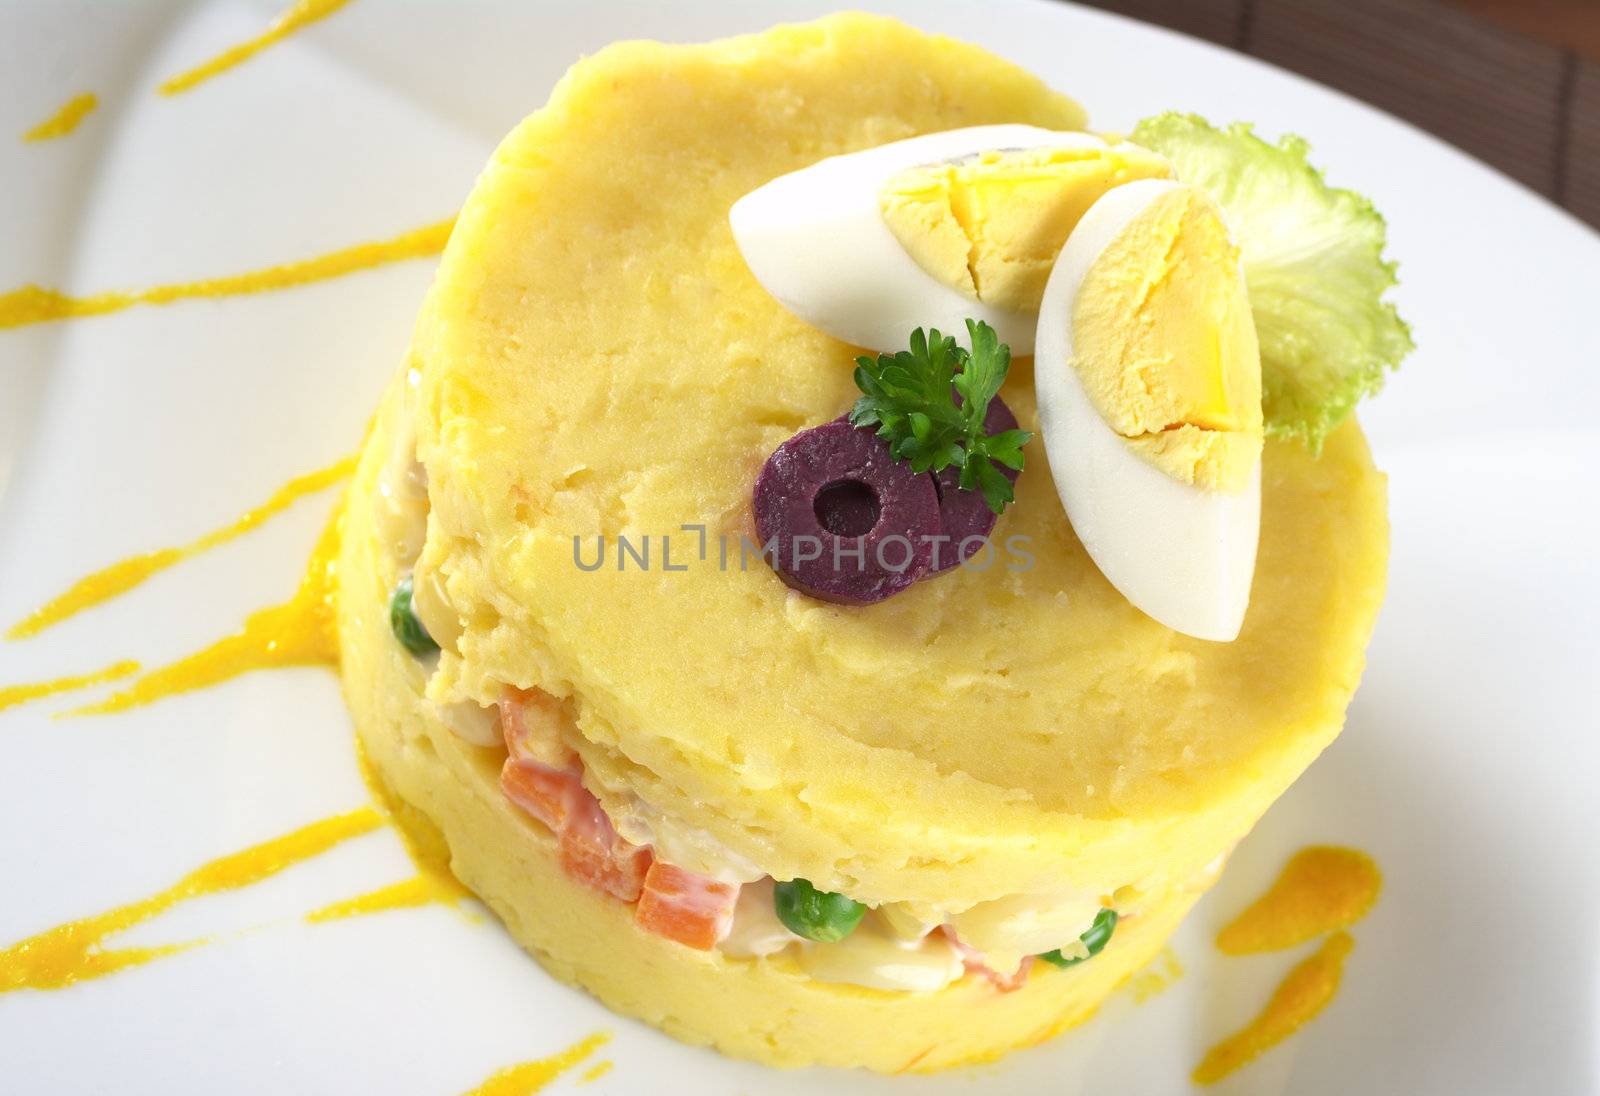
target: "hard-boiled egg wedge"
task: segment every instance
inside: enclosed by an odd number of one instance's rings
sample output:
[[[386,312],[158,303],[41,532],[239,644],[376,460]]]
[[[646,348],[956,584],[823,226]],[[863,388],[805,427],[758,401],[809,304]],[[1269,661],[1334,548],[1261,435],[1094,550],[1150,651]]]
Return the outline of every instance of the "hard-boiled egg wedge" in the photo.
[[[1074,228],[1049,277],[1039,314],[1034,370],[1041,429],[1054,481],[1077,536],[1107,579],[1136,607],[1175,631],[1212,641],[1237,638],[1248,603],[1258,540],[1263,433],[1259,349],[1236,247],[1214,202],[1203,191],[1169,181],[1144,179],[1112,190],[1099,199]]]
[[[729,210],[732,233],[750,270],[774,298],[802,320],[847,343],[884,353],[902,349],[912,329],[935,327],[947,333],[963,332],[967,318],[988,322],[1018,356],[1032,352],[1038,306],[1050,267],[1079,218],[1104,192],[1131,180],[1170,175],[1169,165],[1155,153],[1129,144],[1111,145],[1091,134],[1052,131],[1024,125],[991,125],[930,134],[824,160],[778,178],[745,195]]]

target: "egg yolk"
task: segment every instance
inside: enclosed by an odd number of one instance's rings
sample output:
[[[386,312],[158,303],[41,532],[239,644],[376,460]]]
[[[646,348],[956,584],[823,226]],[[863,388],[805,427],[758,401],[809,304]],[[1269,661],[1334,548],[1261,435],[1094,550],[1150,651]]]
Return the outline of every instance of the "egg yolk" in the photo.
[[[1214,202],[1201,191],[1185,186],[1164,192],[1133,218],[1090,265],[1071,309],[1073,364],[1089,398],[1108,425],[1145,459],[1180,481],[1223,492],[1244,489],[1260,457],[1263,441],[1259,348],[1238,255]]]
[[[974,298],[1000,308],[1023,312],[1037,311],[1051,268],[1066,239],[1087,209],[1111,187],[1137,179],[1167,177],[1171,171],[1163,157],[1132,145],[1094,147],[993,151],[956,161],[914,167],[893,176],[879,194],[881,215],[900,244],[928,274]]]

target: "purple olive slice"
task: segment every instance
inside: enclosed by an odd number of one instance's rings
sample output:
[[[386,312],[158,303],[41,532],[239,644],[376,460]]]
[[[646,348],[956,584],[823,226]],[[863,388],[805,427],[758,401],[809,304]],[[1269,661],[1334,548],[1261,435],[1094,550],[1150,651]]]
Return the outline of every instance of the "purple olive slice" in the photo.
[[[757,533],[770,562],[786,584],[820,600],[859,605],[875,603],[906,589],[929,571],[934,538],[940,533],[939,501],[930,476],[917,474],[891,456],[887,444],[870,429],[856,429],[842,419],[796,434],[773,452],[756,480],[753,503]]]

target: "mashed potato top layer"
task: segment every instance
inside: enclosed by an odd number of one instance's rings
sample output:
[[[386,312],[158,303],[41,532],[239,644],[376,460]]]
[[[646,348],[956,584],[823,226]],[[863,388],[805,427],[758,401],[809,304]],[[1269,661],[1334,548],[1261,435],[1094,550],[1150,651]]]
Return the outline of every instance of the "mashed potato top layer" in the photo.
[[[1331,438],[1319,460],[1292,446],[1267,445],[1260,561],[1244,634],[1231,645],[1186,639],[1144,617],[1106,583],[1071,533],[1037,440],[996,538],[1025,537],[1031,566],[957,570],[874,607],[838,608],[793,592],[758,558],[739,568],[738,537],[751,536],[750,489],[765,458],[792,433],[836,417],[853,402],[852,349],[793,319],[749,275],[728,232],[727,209],[745,191],[820,158],[926,132],[1003,121],[1078,128],[1084,112],[1022,71],[977,49],[877,18],[844,16],[707,46],[615,45],[580,63],[498,150],[461,215],[415,334],[416,420],[433,506],[424,564],[439,571],[467,629],[429,686],[433,696],[494,698],[503,683],[546,689],[566,703],[589,779],[610,810],[642,802],[781,878],[799,876],[862,900],[961,905],[1005,895],[1149,887],[1192,876],[1251,824],[1338,731],[1382,592],[1386,547],[1383,484],[1353,423]],[[1018,361],[1004,395],[1025,426],[1035,422],[1029,361]],[[617,537],[649,545],[649,567],[617,568]],[[575,564],[574,537],[587,565],[604,536],[605,565],[589,573]]]

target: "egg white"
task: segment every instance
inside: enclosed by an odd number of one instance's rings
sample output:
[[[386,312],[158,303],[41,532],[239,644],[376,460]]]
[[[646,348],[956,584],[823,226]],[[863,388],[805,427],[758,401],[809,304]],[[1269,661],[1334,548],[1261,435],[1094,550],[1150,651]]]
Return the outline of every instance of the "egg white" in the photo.
[[[789,312],[837,339],[869,350],[892,353],[905,348],[912,329],[935,327],[966,342],[965,319],[986,321],[1019,357],[1033,352],[1036,325],[1034,313],[1005,310],[980,302],[933,277],[907,253],[884,220],[879,195],[888,180],[903,170],[989,152],[1041,148],[1107,148],[1106,142],[1088,133],[1054,131],[1026,125],[1008,124],[972,127],[929,134],[823,160],[773,180],[740,198],[730,209],[729,220],[737,246],[755,277]]]
[[[1173,630],[1205,640],[1230,641],[1238,636],[1248,604],[1258,545],[1261,483],[1259,459],[1245,488],[1237,493],[1214,491],[1175,480],[1139,456],[1104,420],[1089,399],[1073,365],[1072,310],[1088,270],[1107,246],[1160,195],[1182,184],[1166,180],[1140,180],[1111,189],[1088,210],[1067,241],[1048,279],[1039,314],[1035,347],[1035,376],[1041,432],[1056,487],[1076,534],[1107,580],[1137,608]]]

